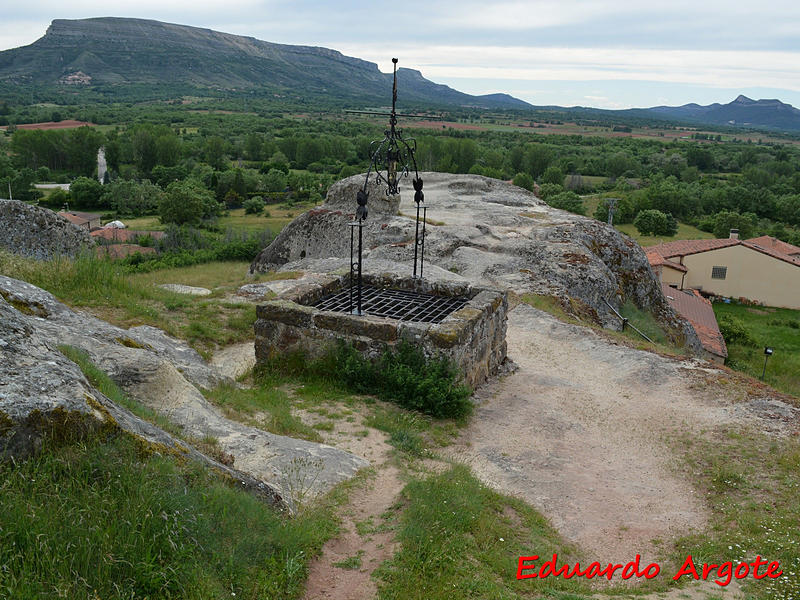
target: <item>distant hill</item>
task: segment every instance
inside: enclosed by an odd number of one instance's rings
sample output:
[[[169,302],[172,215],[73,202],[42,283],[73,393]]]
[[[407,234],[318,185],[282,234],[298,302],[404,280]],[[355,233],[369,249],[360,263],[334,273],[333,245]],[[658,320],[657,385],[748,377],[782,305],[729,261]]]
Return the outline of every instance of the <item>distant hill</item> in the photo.
[[[717,125],[739,126],[776,129],[791,131],[800,131],[800,110],[776,99],[769,99],[753,100],[740,94],[733,102],[724,105],[719,103],[703,106],[693,103],[677,107],[660,106],[648,109],[648,111],[665,117]]]
[[[346,56],[335,50],[317,47],[285,45],[204,29],[149,20],[110,17],[78,20],[54,20],[44,36],[31,45],[0,52],[0,83],[38,86],[115,87],[138,84],[153,85],[186,85],[201,88],[256,90],[293,97],[316,98],[328,96],[334,101],[357,100],[364,105],[374,102],[385,103],[391,96],[391,74],[381,73],[374,63]],[[530,108],[530,104],[504,94],[472,96],[425,79],[419,71],[399,68],[398,77],[403,102],[412,104],[473,106],[493,109]]]

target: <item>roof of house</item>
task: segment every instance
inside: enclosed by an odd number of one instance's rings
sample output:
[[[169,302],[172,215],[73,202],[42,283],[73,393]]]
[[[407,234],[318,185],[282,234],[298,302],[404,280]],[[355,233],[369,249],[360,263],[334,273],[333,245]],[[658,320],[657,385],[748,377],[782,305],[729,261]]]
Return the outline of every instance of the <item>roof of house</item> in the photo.
[[[765,236],[767,235],[746,240],[747,243],[754,244],[768,249],[773,250],[785,255],[794,256],[800,255],[800,247],[795,246],[770,236]]]
[[[76,225],[83,225],[95,220],[99,220],[102,216],[101,214],[78,212],[71,211],[67,212],[59,210],[58,215],[65,218]]]
[[[688,320],[693,326],[704,349],[709,352],[724,358],[728,356],[725,341],[719,329],[711,303],[694,290],[678,290],[662,283],[662,290],[668,301],[675,311]]]
[[[649,263],[651,267],[662,266],[667,266],[682,272],[687,272],[688,270],[685,266],[671,260],[665,258],[656,252],[647,251],[646,254]]]
[[[668,259],[740,245],[800,267],[800,248],[785,243],[768,236],[763,236],[759,238],[754,238],[746,240],[726,238],[722,239],[680,240],[661,244],[647,248],[648,260],[652,254],[657,261],[659,256],[663,259]],[[784,252],[785,249],[797,251],[797,255]],[[654,265],[651,259],[650,265]]]
[[[95,238],[99,238],[110,241],[125,242],[135,241],[139,236],[150,236],[154,241],[164,237],[166,233],[159,231],[137,231],[125,229],[111,228],[103,228],[92,231],[90,235]]]

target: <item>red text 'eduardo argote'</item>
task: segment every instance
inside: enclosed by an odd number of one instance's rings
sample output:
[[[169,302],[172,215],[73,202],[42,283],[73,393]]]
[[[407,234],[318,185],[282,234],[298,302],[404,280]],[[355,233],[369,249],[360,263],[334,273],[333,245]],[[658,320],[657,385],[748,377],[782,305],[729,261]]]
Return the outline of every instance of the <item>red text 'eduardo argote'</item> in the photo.
[[[635,559],[625,564],[608,563],[605,567],[598,562],[591,562],[585,569],[581,569],[580,563],[558,565],[558,555],[553,553],[552,558],[539,564],[535,563],[541,558],[537,555],[519,557],[516,577],[518,580],[535,578],[560,577],[567,579],[574,577],[583,577],[590,579],[597,577],[605,577],[610,581],[618,570],[622,579],[639,578],[652,579],[660,573],[661,569],[657,563],[650,563],[642,569],[640,565],[640,555],[636,555]],[[742,579],[751,576],[757,580],[767,578],[776,579],[783,573],[778,562],[764,560],[759,554],[753,562],[743,562],[735,563],[728,561],[719,564],[711,563],[703,563],[700,567],[696,566],[692,556],[688,555],[681,567],[671,579],[676,580],[688,575],[697,580],[706,580],[711,576],[719,586],[727,586],[733,578]]]

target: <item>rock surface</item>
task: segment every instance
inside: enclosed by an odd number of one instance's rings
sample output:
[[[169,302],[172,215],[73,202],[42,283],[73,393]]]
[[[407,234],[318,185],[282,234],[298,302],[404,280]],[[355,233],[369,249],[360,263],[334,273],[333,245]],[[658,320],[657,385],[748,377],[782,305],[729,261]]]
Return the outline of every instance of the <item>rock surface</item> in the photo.
[[[94,243],[88,231],[74,225],[51,210],[32,206],[20,201],[12,200],[0,200],[0,244],[11,252],[17,254],[42,260],[47,260],[59,255],[66,256],[74,256],[83,250],[94,247]]]
[[[177,284],[161,284],[159,287],[168,291],[187,295],[198,296],[207,296],[211,294],[211,290],[206,288]]]
[[[566,302],[577,299],[605,326],[619,330],[621,323],[606,304],[606,300],[617,309],[627,300],[652,313],[669,328],[675,340],[699,350],[699,341],[690,325],[675,314],[667,302],[641,248],[633,241],[606,224],[550,207],[524,189],[483,176],[422,173],[426,203],[428,207],[425,244],[425,270],[433,265],[458,273],[472,282],[510,290],[518,294],[530,293],[554,296]],[[363,182],[363,174],[341,180],[330,188],[325,204],[296,218],[251,264],[250,273],[286,268],[287,263],[304,259],[347,258],[350,253],[349,223],[353,218],[356,191]],[[370,213],[363,231],[364,265],[379,258],[405,264],[412,271],[415,209],[409,181],[404,179],[398,213],[376,192],[370,194]]]
[[[123,430],[139,438],[153,451],[170,453],[190,459],[203,461],[219,472],[279,507],[285,504],[277,488],[205,456],[190,446],[113,402],[93,387],[84,376],[79,367],[58,351],[55,341],[38,327],[41,318],[22,314],[0,296],[0,411],[0,457],[24,457],[37,451],[41,446],[43,435],[51,435],[59,439],[76,440],[93,432]]]
[[[223,452],[234,457],[233,466],[292,507],[299,489],[308,497],[324,492],[369,463],[365,460],[333,447],[277,435],[225,418],[216,407],[206,400],[200,390],[212,388],[220,384],[235,385],[231,378],[205,363],[196,351],[153,327],[143,326],[124,330],[88,315],[72,311],[47,292],[24,282],[0,276],[0,300],[3,310],[0,332],[0,423],[8,439],[30,438],[28,442],[16,441],[9,446],[13,450],[34,449],[41,431],[29,425],[31,414],[37,409],[48,414],[79,415],[82,422],[84,413],[92,416],[91,427],[101,427],[104,421],[97,416],[83,394],[88,384],[75,385],[75,377],[64,377],[62,365],[72,365],[56,349],[58,345],[70,345],[85,351],[93,363],[111,377],[129,396],[167,417],[182,429],[187,436],[198,438],[214,436]],[[127,429],[138,436],[138,429]]]

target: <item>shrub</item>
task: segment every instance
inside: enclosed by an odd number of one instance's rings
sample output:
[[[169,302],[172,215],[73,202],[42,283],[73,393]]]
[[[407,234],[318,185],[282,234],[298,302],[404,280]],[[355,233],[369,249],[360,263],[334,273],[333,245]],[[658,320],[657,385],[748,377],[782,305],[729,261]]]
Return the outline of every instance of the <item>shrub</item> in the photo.
[[[264,208],[264,203],[263,198],[259,196],[254,197],[250,198],[243,203],[245,214],[261,214]]]
[[[305,371],[338,381],[354,392],[374,395],[396,403],[404,408],[418,411],[439,418],[462,418],[470,414],[472,409],[470,388],[460,383],[457,368],[444,357],[427,358],[419,348],[405,341],[401,342],[393,349],[387,347],[377,360],[366,359],[350,344],[340,341],[323,358],[309,364],[302,360],[291,361],[281,357],[280,363],[276,362],[273,367],[283,371],[290,369]]]
[[[754,347],[758,345],[755,339],[740,319],[729,315],[725,315],[719,319],[719,328],[727,344],[734,343],[746,346]]]
[[[545,201],[552,207],[564,210],[581,215],[585,214],[585,208],[582,199],[576,193],[569,191],[565,191],[548,197]]]

